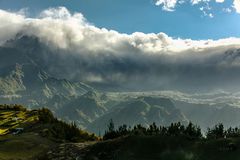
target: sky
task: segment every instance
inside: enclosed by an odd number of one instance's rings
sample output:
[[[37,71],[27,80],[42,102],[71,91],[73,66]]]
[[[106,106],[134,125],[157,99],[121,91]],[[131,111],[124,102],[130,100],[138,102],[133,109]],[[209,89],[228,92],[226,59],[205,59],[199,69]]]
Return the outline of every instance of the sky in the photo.
[[[39,1],[35,0],[0,0],[0,9],[14,12],[23,11],[27,13],[29,17],[33,17],[39,14],[43,10],[56,7],[63,6],[67,8],[72,13],[78,12],[83,14],[87,21],[97,27],[116,31],[129,34],[136,32],[151,33],[158,33],[162,32],[172,37],[176,38],[193,39],[197,40],[206,39],[219,39],[231,37],[240,37],[240,0],[113,0],[53,0],[43,0]]]

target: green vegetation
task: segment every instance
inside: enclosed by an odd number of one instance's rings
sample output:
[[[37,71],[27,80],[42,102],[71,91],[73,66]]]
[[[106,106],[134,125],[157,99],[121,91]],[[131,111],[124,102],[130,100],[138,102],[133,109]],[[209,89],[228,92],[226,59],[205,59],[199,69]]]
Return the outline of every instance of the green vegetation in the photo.
[[[75,123],[68,124],[55,118],[52,113],[49,109],[44,108],[37,110],[27,110],[23,106],[19,105],[0,105],[0,127],[1,135],[4,135],[9,134],[15,130],[19,128],[21,128],[27,131],[35,132],[39,133],[44,136],[49,138],[53,138],[56,140],[61,139],[59,140],[73,141],[71,142],[82,141],[91,140],[95,140],[98,138],[93,134],[89,134],[79,129]]]
[[[94,134],[90,134],[78,128],[75,123],[69,124],[59,120],[54,117],[50,110],[44,108],[37,110],[28,110],[20,105],[0,105],[0,160],[11,159],[38,159],[37,157],[44,155],[48,151],[53,147],[55,147],[61,143],[76,142],[95,141],[99,139]]]
[[[27,111],[26,108],[23,107],[19,105],[0,105],[0,136],[3,135],[10,133],[10,131],[16,128],[27,128],[31,126],[37,122],[38,118],[38,117],[35,111]]]
[[[41,134],[44,136],[50,137],[58,140],[64,140],[72,142],[92,141],[99,139],[94,134],[90,134],[86,132],[79,129],[75,123],[68,124],[55,118],[52,113],[48,109],[44,108],[39,110],[38,111],[39,124],[41,130]]]
[[[240,158],[240,135],[239,128],[230,128],[225,130],[223,124],[218,124],[212,128],[209,128],[205,136],[203,136],[199,127],[190,123],[187,125],[183,125],[179,123],[172,123],[169,127],[158,126],[154,123],[147,127],[140,125],[130,128],[125,125],[123,125],[116,129],[112,120],[109,121],[108,129],[103,137],[105,141],[93,145],[86,154],[85,159],[90,160],[96,159],[103,160],[110,160],[114,159],[123,160],[163,160],[226,160],[230,159],[232,160]]]
[[[214,139],[229,138],[239,138],[240,136],[240,128],[237,127],[233,128],[231,127],[225,130],[223,124],[220,123],[220,124],[215,125],[214,127],[210,129],[209,127],[208,130],[206,134],[206,138],[209,139]]]
[[[193,140],[181,135],[177,136],[157,135],[130,135],[127,136],[111,140],[104,141],[96,144],[90,148],[85,157],[84,160],[92,160],[96,159],[96,157],[100,160],[110,160],[114,159],[121,160],[236,160],[240,158],[240,138],[233,138],[235,139],[228,138],[224,138],[211,140],[201,139]]]
[[[106,130],[104,135],[103,138],[104,140],[113,139],[126,136],[133,135],[144,135],[148,136],[149,135],[170,136],[176,136],[174,137],[183,136],[192,140],[197,140],[201,139],[206,140],[220,139],[235,138],[240,138],[240,128],[237,127],[233,128],[231,127],[225,130],[223,125],[224,124],[220,123],[216,125],[212,128],[208,128],[205,138],[202,134],[201,128],[199,126],[195,125],[191,122],[187,125],[182,125],[180,122],[176,123],[171,123],[171,125],[167,127],[163,126],[157,126],[155,122],[148,126],[150,127],[145,127],[140,124],[137,125],[132,128],[124,124],[124,125],[118,127],[118,129],[115,129],[114,123],[112,119],[109,122],[108,126],[108,130]]]
[[[203,137],[201,131],[201,130],[198,126],[194,125],[190,122],[187,126],[182,125],[180,122],[176,123],[172,123],[170,126],[166,127],[162,126],[158,127],[155,123],[152,124],[148,127],[147,128],[141,125],[140,124],[133,127],[133,129],[130,128],[132,127],[127,128],[127,125],[123,125],[119,127],[119,128],[115,130],[114,128],[114,124],[112,120],[111,119],[108,126],[108,130],[105,133],[103,137],[104,140],[112,139],[124,136],[133,135],[150,135],[169,136],[184,136],[190,139],[200,139]]]
[[[9,134],[2,136],[0,136],[0,160],[14,160],[16,159],[21,160],[36,159],[43,154],[44,154],[49,151],[48,150],[57,145],[57,143],[47,138],[43,137],[38,134],[34,132],[24,132],[18,135]]]

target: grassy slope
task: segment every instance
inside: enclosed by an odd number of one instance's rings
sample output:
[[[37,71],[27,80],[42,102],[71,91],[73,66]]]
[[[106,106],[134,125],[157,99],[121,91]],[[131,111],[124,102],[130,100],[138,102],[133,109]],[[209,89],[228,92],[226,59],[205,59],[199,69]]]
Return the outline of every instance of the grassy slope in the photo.
[[[25,133],[17,135],[11,135],[11,134],[4,136],[0,136],[0,160],[20,159],[34,159],[39,155],[46,152],[47,151],[52,147],[53,147],[57,144],[56,143],[46,138],[41,137],[39,134],[32,132],[28,132],[30,133]]]
[[[39,133],[35,131],[30,131],[30,128],[37,124],[38,120],[38,116],[36,112],[37,111],[32,111],[22,110],[18,111],[9,109],[1,109],[0,112],[0,160],[15,159],[32,159],[36,156],[47,150],[55,145],[56,143],[50,140],[39,135]],[[15,129],[13,128],[24,128],[24,133],[23,133],[16,135],[11,134],[11,129]]]
[[[56,120],[49,122],[40,122],[40,116],[38,110],[29,111],[24,108],[20,110],[8,109],[4,109],[0,107],[0,132],[1,130],[0,137],[0,160],[21,159],[27,160],[30,159],[37,159],[37,157],[42,156],[49,150],[63,142],[68,142],[64,136],[69,129],[65,123]],[[86,132],[79,130],[80,135],[78,133],[76,139],[78,142],[85,141],[95,139],[94,135],[91,135]],[[23,133],[15,135],[12,134],[12,128],[24,128]]]
[[[9,133],[11,129],[16,128],[24,128],[32,125],[36,123],[37,123],[38,119],[37,115],[35,112],[31,111],[23,111],[5,110],[0,110],[0,136]]]

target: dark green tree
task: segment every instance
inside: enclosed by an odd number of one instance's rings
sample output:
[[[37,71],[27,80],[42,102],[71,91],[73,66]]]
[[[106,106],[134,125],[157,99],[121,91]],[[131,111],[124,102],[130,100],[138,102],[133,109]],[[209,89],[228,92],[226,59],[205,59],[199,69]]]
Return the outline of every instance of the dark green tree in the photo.
[[[231,138],[240,137],[240,129],[237,127],[233,128],[232,127],[228,128],[225,132],[226,138]]]
[[[105,131],[105,133],[103,137],[104,140],[111,139],[113,139],[119,137],[116,131],[115,132],[115,128],[114,123],[112,119],[111,118],[107,127],[109,128]]]
[[[194,139],[202,138],[202,135],[201,130],[199,126],[193,125],[193,124],[191,121],[185,129],[184,134],[185,135],[189,137],[189,138]]]
[[[208,128],[206,135],[207,138],[210,139],[216,139],[223,138],[225,137],[225,133],[223,124],[222,123],[218,123],[220,124],[215,125],[212,129]]]

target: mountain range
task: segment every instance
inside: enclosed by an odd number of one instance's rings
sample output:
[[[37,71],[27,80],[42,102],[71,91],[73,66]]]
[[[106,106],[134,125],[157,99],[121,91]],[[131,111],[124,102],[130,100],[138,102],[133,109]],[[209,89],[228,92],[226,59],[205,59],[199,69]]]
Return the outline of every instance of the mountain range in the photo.
[[[51,109],[54,114],[60,119],[70,122],[75,121],[80,127],[96,133],[103,133],[111,118],[117,127],[122,124],[132,126],[139,123],[145,126],[155,122],[159,125],[168,125],[173,122],[180,122],[185,123],[192,121],[204,128],[206,128],[220,122],[227,126],[236,126],[240,125],[240,107],[238,106],[239,100],[236,95],[227,93],[205,94],[185,94],[177,91],[156,93],[151,91],[137,92],[126,92],[122,87],[118,93],[119,87],[112,84],[104,84],[99,86],[88,81],[74,81],[71,77],[67,78],[63,76],[68,68],[64,59],[60,55],[63,51],[56,53],[57,49],[53,49],[42,43],[38,38],[26,36],[18,35],[16,39],[10,40],[0,47],[0,103],[5,104],[22,104],[27,106],[32,109],[44,107]],[[237,52],[229,52],[227,57],[237,57]],[[73,74],[78,74],[72,69]],[[109,91],[115,90],[114,93]],[[117,87],[114,89],[107,89]],[[71,55],[72,59],[75,58]]]

